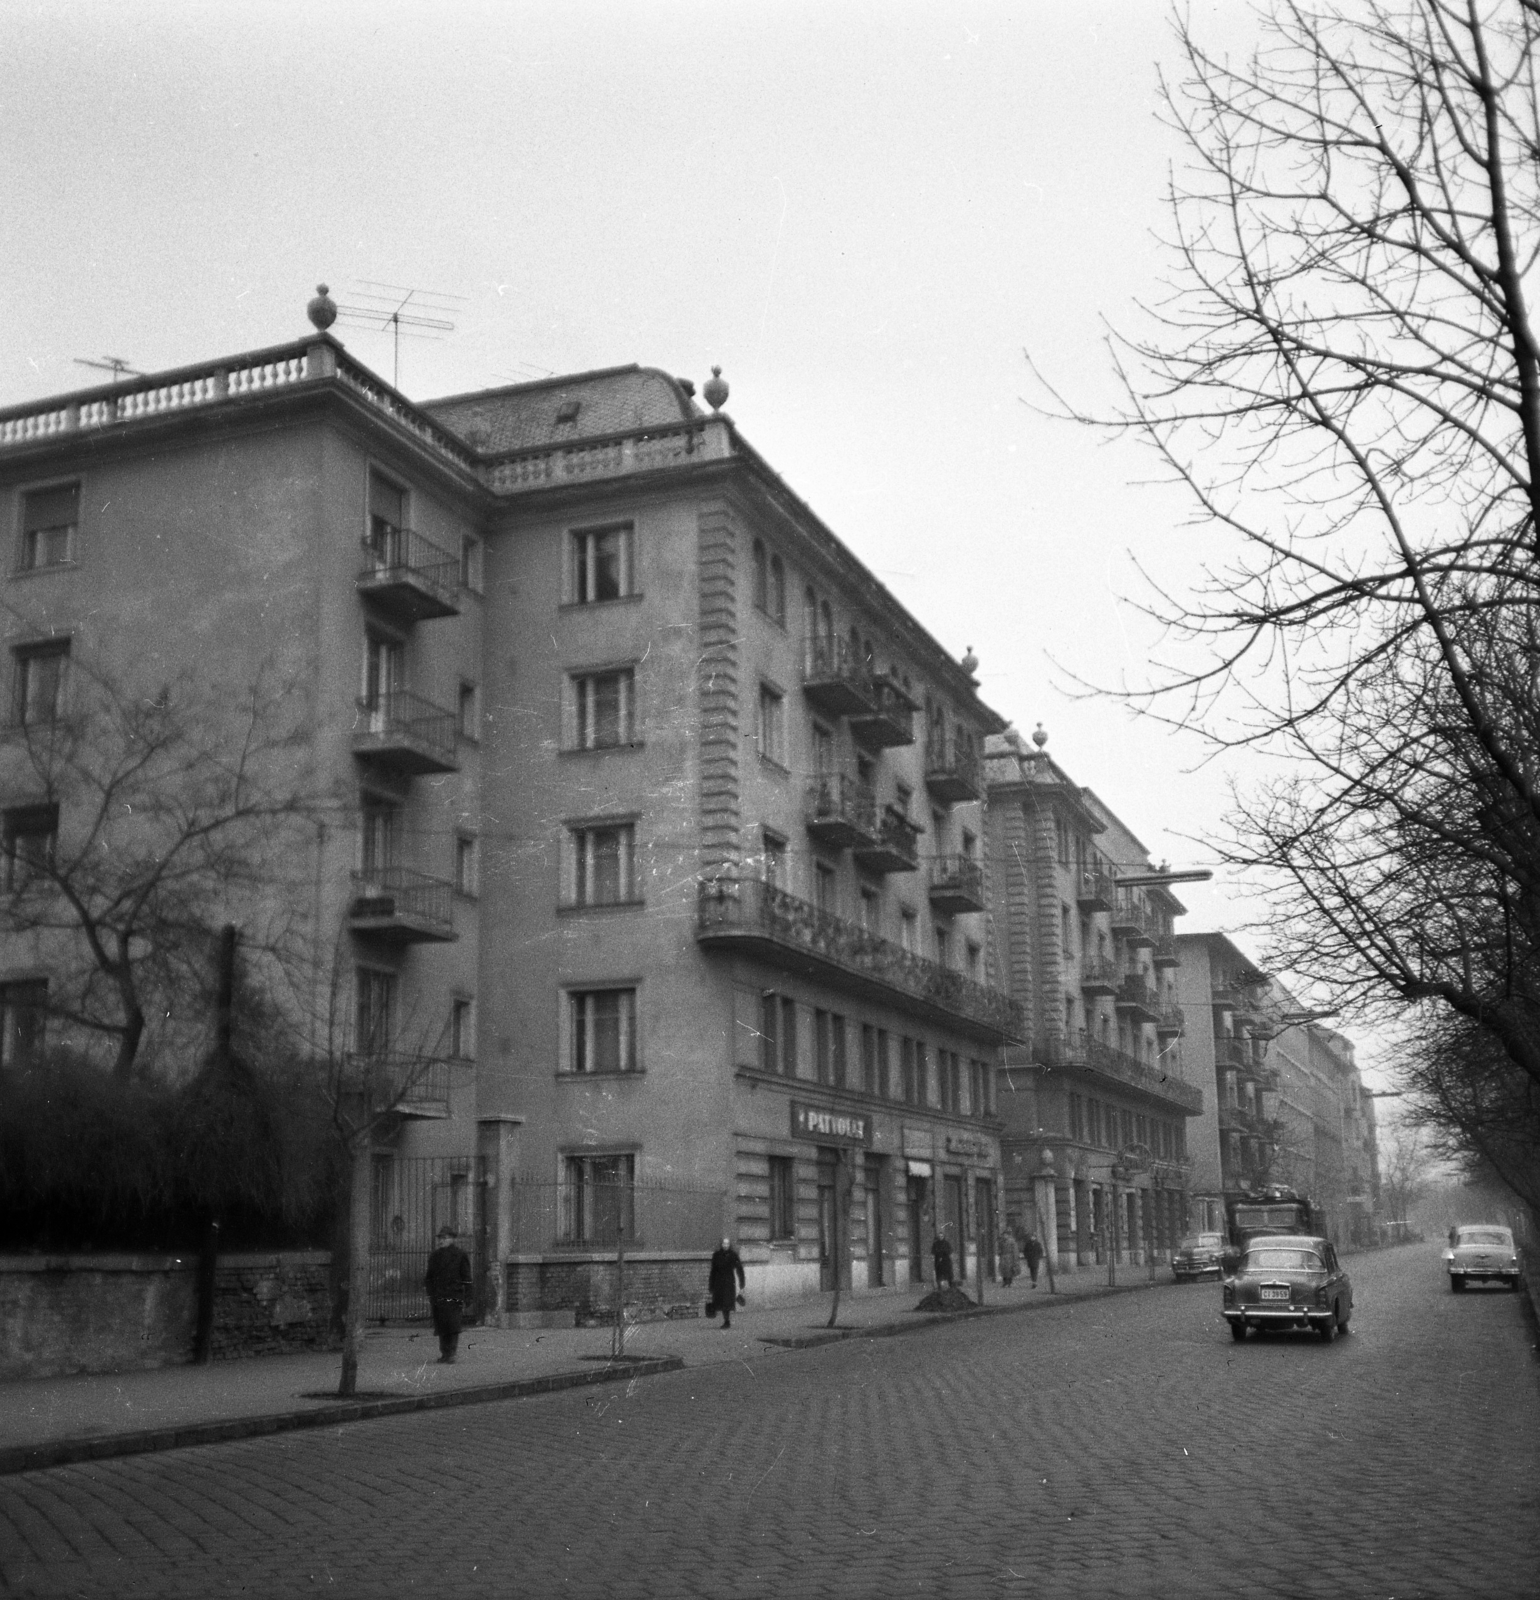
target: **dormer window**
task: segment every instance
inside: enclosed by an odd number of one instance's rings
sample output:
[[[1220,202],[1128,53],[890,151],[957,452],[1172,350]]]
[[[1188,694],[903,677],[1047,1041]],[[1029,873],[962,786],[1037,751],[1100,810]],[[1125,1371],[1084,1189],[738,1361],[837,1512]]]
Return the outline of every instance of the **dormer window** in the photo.
[[[579,416],[581,408],[581,400],[567,400],[562,403],[558,409],[555,420],[557,425],[566,425],[575,423]]]

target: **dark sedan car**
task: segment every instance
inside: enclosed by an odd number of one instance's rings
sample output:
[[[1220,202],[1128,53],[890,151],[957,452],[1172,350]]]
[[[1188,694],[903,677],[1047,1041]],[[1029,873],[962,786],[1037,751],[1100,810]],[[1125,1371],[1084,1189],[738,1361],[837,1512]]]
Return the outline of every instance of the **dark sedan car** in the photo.
[[[1174,1279],[1179,1282],[1188,1281],[1211,1274],[1217,1279],[1222,1276],[1224,1260],[1228,1248],[1223,1234],[1215,1232],[1186,1235],[1180,1239],[1172,1261]]]
[[[1234,1340],[1244,1340],[1247,1329],[1268,1330],[1312,1329],[1326,1342],[1348,1328],[1353,1306],[1351,1285],[1330,1241],[1321,1236],[1282,1235],[1252,1240],[1233,1275],[1223,1285],[1223,1312]]]

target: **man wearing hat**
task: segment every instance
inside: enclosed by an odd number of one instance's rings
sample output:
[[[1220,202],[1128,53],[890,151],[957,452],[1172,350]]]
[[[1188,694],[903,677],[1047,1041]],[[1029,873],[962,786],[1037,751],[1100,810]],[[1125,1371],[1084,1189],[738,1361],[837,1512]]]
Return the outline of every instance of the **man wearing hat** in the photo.
[[[429,1257],[424,1281],[431,1308],[434,1329],[440,1344],[442,1363],[451,1364],[455,1361],[465,1306],[472,1287],[472,1273],[468,1256],[455,1242],[455,1228],[446,1222],[438,1231],[438,1246]]]

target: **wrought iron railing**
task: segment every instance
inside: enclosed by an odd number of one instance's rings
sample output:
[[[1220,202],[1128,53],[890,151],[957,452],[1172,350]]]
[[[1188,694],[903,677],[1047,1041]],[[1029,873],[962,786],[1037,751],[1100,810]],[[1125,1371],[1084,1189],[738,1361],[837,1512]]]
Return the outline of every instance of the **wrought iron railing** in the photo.
[[[347,1056],[345,1066],[349,1086],[367,1092],[372,1109],[449,1114],[450,1062],[446,1059],[405,1051],[354,1051]]]
[[[983,901],[983,873],[981,863],[973,857],[957,854],[939,856],[931,863],[930,888],[938,892],[951,893],[981,905]]]
[[[453,929],[453,886],[447,881],[402,866],[390,866],[373,870],[356,871],[353,876],[354,892],[352,915],[355,919],[383,918],[410,919]]]
[[[962,1019],[984,1025],[1006,1039],[1027,1038],[1024,1010],[1012,998],[774,887],[753,879],[724,878],[704,880],[699,888],[697,938],[706,939],[725,934],[757,934],[785,948],[798,951]]]
[[[359,698],[354,737],[366,744],[386,745],[401,740],[420,747],[433,756],[454,764],[456,748],[456,718],[452,712],[411,691],[397,689]]]
[[[848,774],[823,773],[809,781],[806,798],[806,820],[809,825],[826,827],[843,824],[846,828],[867,838],[875,837],[878,832],[877,806],[874,792],[869,785]]]
[[[947,780],[967,789],[976,795],[982,792],[983,778],[982,760],[976,742],[955,733],[949,738],[932,734],[927,743],[925,775],[928,783]]]
[[[1202,1091],[1198,1086],[1088,1034],[1082,1029],[1067,1035],[1054,1035],[1047,1040],[1041,1052],[1050,1066],[1076,1066],[1087,1067],[1141,1091],[1179,1105],[1193,1115],[1202,1111]]]
[[[458,583],[459,565],[456,558],[413,529],[401,527],[380,518],[375,518],[369,535],[362,542],[367,562],[359,574],[358,582],[410,581],[452,600]]]

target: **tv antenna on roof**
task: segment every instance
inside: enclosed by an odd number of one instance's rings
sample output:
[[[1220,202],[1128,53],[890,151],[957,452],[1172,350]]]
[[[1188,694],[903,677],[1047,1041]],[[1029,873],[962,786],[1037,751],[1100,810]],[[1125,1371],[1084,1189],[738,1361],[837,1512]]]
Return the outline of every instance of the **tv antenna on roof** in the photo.
[[[454,331],[456,325],[444,313],[455,314],[466,297],[404,286],[389,285],[371,280],[354,280],[359,286],[353,293],[353,303],[338,303],[338,319],[348,325],[366,327],[378,331],[392,331],[394,347],[393,386],[399,388],[400,339],[404,330],[407,337],[433,339]]]
[[[125,376],[139,377],[144,375],[124,359],[111,356],[104,356],[98,360],[86,358],[73,358],[75,363],[96,369],[112,372],[114,382]]]

